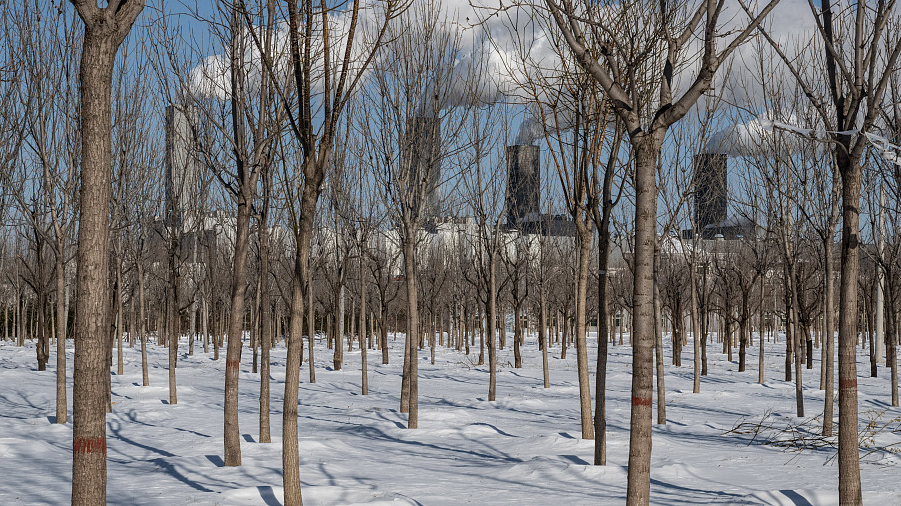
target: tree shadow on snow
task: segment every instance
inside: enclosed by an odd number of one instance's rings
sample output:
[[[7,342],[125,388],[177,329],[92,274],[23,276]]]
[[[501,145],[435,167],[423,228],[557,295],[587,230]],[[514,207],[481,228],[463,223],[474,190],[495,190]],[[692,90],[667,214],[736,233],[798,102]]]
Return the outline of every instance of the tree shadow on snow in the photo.
[[[792,501],[795,506],[813,506],[813,504],[794,490],[780,490],[779,492],[786,496],[787,498]]]
[[[258,490],[263,501],[266,506],[282,506],[282,504],[277,498],[271,486],[257,486],[257,491]]]

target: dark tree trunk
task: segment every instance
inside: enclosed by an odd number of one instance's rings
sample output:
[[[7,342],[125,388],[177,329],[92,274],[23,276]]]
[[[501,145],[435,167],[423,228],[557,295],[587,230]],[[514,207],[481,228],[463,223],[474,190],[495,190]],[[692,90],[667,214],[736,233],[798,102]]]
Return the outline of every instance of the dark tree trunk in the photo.
[[[258,236],[260,256],[259,275],[260,280],[258,284],[260,290],[258,295],[260,316],[261,323],[259,333],[261,353],[260,362],[260,398],[259,438],[261,443],[271,443],[270,424],[270,353],[272,338],[271,332],[272,322],[271,300],[269,290],[269,241],[268,218],[268,178],[265,173],[263,177],[264,197],[260,215]],[[299,340],[302,348],[302,335]]]

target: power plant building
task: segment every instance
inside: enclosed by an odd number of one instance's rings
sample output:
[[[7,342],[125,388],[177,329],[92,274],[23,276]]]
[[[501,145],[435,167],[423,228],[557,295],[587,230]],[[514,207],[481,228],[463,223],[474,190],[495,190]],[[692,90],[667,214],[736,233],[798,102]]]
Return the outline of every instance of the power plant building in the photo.
[[[690,239],[695,236],[700,239],[707,240],[721,238],[729,240],[756,236],[758,226],[746,218],[728,217],[728,188],[727,167],[728,155],[721,153],[702,153],[694,157],[693,191],[693,229],[683,230],[683,238]]]
[[[440,216],[441,192],[440,186],[441,182],[440,152],[439,148],[440,136],[440,122],[438,118],[425,116],[415,116],[408,125],[404,147],[409,161],[409,179],[406,190],[414,192],[414,207],[419,207],[419,196],[422,195],[422,204],[420,208],[420,215],[426,220],[433,220]]]
[[[507,173],[508,177],[506,198],[507,226],[511,228],[519,228],[522,223],[534,219],[539,216],[540,206],[540,147],[531,145],[511,145],[506,148]]]
[[[705,153],[697,155],[694,159],[694,174],[693,178],[694,194],[694,225],[700,232],[702,238],[709,239],[713,237],[713,230],[726,221],[728,201],[727,186],[727,155],[714,153]]]
[[[168,223],[173,224],[182,224],[185,219],[189,218],[188,211],[197,202],[200,164],[197,158],[198,154],[195,131],[197,118],[196,109],[192,106],[170,104],[166,109],[166,175],[165,186]]]

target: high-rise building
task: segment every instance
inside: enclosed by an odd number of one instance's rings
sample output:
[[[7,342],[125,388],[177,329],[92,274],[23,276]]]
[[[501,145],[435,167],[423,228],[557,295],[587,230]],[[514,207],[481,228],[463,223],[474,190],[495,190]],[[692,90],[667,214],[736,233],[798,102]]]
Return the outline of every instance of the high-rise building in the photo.
[[[717,233],[716,230],[727,220],[727,206],[728,202],[727,185],[727,154],[703,153],[694,157],[694,174],[693,178],[694,194],[694,226],[703,239],[710,239]]]
[[[533,221],[539,216],[540,194],[540,146],[526,145],[512,145],[506,147],[507,174],[508,178],[506,199],[507,221],[507,226],[511,228],[519,228],[522,223],[527,220]]]

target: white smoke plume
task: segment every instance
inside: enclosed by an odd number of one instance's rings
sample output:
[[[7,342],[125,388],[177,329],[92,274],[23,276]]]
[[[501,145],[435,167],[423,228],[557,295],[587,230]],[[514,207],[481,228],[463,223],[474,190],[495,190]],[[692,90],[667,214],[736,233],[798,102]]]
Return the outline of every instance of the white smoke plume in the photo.
[[[528,108],[522,121],[517,135],[515,138],[515,144],[522,145],[534,144],[538,139],[543,138],[547,132],[553,134],[562,134],[572,129],[575,124],[573,111],[559,107],[555,111],[548,108],[533,105]]]
[[[807,140],[825,138],[825,133],[816,130],[795,126],[800,122],[794,114],[783,116],[778,115],[772,111],[766,111],[758,116],[744,123],[731,125],[717,132],[709,137],[703,152],[725,154],[732,157],[759,156],[771,151],[777,141],[776,136],[777,131],[787,132],[793,135],[784,136],[779,140],[780,144],[793,152],[797,152]]]

